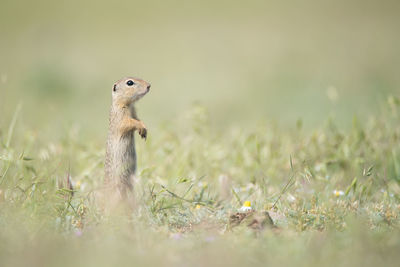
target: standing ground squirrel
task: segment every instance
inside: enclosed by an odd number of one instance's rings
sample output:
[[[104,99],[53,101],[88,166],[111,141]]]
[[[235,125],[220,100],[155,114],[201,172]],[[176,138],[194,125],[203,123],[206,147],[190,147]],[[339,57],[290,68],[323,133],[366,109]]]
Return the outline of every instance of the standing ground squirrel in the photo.
[[[105,164],[105,186],[118,192],[122,198],[125,198],[128,192],[132,191],[133,187],[133,177],[136,170],[136,156],[134,136],[134,132],[137,130],[140,136],[146,139],[147,135],[147,130],[143,122],[138,119],[134,106],[134,103],[144,96],[150,89],[150,83],[136,78],[128,77],[120,80],[115,83],[112,90],[112,102],[109,119],[109,128],[107,142]]]

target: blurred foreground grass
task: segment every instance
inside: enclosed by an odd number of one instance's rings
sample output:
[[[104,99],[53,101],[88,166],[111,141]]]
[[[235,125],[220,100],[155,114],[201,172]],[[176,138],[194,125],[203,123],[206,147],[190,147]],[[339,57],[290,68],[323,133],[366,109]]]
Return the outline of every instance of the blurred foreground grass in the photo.
[[[136,186],[136,195],[140,207],[132,214],[105,216],[99,211],[93,199],[93,190],[102,183],[104,148],[103,143],[81,138],[79,132],[73,129],[57,142],[50,143],[29,131],[15,135],[14,123],[0,135],[0,266],[135,266],[139,265],[192,266],[292,265],[301,266],[398,266],[400,244],[400,99],[391,96],[379,115],[362,124],[354,117],[352,129],[342,131],[331,119],[319,128],[305,130],[300,120],[292,130],[283,130],[271,123],[264,123],[253,129],[233,128],[221,130],[210,129],[209,114],[204,107],[197,105],[173,122],[167,124],[156,132],[150,132],[148,141],[137,140],[139,161],[139,181]],[[230,230],[227,226],[229,214],[236,211],[246,199],[257,210],[270,210],[279,229],[274,231],[268,228],[257,234],[243,225]],[[57,188],[58,181],[65,179],[69,174],[77,190],[72,200],[66,190]],[[15,120],[25,120],[22,113],[15,115]],[[289,188],[281,195],[283,187],[289,182]]]

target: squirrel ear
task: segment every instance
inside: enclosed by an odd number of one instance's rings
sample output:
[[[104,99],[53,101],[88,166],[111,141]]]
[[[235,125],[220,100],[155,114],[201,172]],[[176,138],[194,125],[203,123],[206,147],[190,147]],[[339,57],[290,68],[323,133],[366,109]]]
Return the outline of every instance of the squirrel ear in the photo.
[[[114,93],[116,90],[116,84],[114,84],[113,89]]]

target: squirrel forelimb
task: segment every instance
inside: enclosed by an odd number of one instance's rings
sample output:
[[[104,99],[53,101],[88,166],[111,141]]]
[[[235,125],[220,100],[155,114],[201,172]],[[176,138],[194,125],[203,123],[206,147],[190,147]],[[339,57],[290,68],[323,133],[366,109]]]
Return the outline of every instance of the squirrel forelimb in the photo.
[[[147,131],[146,127],[142,121],[132,118],[125,118],[122,122],[120,126],[119,132],[121,133],[121,136],[125,135],[132,131],[138,131],[139,135],[143,138],[146,139],[147,135]]]

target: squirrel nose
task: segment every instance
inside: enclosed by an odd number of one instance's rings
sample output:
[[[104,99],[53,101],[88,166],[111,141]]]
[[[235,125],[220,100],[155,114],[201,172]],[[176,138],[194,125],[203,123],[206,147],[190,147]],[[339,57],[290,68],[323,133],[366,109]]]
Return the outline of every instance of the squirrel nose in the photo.
[[[150,83],[147,87],[148,92],[149,91],[151,86]]]

